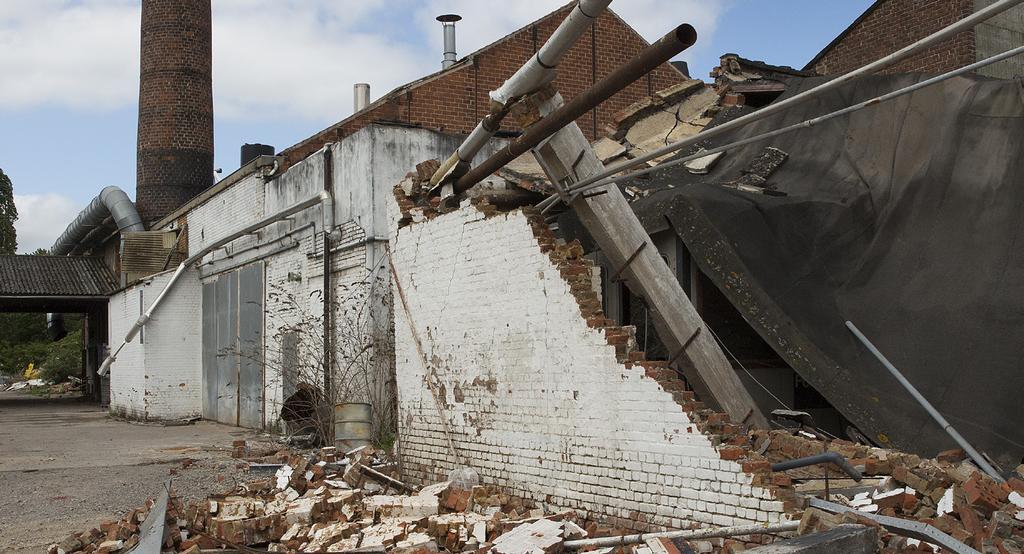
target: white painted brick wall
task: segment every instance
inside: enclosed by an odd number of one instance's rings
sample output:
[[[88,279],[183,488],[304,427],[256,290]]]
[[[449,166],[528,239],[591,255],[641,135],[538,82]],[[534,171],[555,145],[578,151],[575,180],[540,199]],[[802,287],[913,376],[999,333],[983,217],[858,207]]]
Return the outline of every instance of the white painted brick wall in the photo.
[[[264,183],[256,174],[252,174],[222,191],[188,213],[187,218],[189,230],[188,241],[189,253],[196,253],[206,246],[264,217]],[[255,242],[255,237],[243,237],[232,244],[233,249],[241,249]]]
[[[448,451],[436,407],[426,384],[425,362],[434,366],[447,418],[459,451],[487,482],[495,482],[552,507],[575,509],[595,517],[644,520],[655,526],[679,528],[694,522],[721,525],[780,520],[783,505],[773,500],[770,490],[750,486],[752,479],[736,462],[721,460],[717,450],[662,387],[638,366],[628,369],[620,363],[601,332],[588,327],[568,286],[536,240],[521,211],[486,218],[474,208],[468,207],[398,231],[393,260],[428,362],[419,359],[407,316],[396,298],[395,321],[401,459],[407,475],[417,481],[439,480],[456,465]]]
[[[110,370],[110,412],[135,419],[146,419],[144,397],[146,380],[145,375],[145,345],[137,339],[122,349]],[[140,290],[144,294],[151,288],[144,282],[125,289],[113,295],[108,302],[108,332],[111,348],[116,348],[125,335],[140,315]]]
[[[193,269],[183,274],[139,336],[125,347],[111,367],[111,411],[134,418],[148,420],[166,420],[198,416],[201,412],[201,288],[197,273]],[[173,270],[153,276],[115,295],[109,303],[110,336],[115,347],[140,314],[140,302],[143,310],[148,309],[169,281]]]

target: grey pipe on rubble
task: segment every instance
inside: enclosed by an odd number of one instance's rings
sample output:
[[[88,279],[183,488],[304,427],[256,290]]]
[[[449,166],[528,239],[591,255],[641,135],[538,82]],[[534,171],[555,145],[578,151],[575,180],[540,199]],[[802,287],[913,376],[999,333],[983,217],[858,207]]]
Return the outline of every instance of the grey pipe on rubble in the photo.
[[[849,462],[845,457],[836,452],[828,452],[820,454],[814,455],[807,457],[789,460],[770,465],[772,471],[782,471],[814,465],[825,464],[833,464],[839,468],[856,482],[862,481],[862,474],[854,467]]]
[[[65,255],[69,253],[92,231],[101,225],[108,215],[113,218],[119,232],[145,231],[145,227],[136,209],[135,205],[123,190],[115,186],[108,186],[103,189],[79,214],[56,240],[51,249],[51,255]]]
[[[737,526],[648,533],[618,536],[602,537],[565,541],[562,546],[568,550],[577,550],[590,547],[599,548],[613,547],[643,543],[651,539],[671,539],[678,538],[691,540],[709,538],[741,536],[759,534],[773,534],[796,531],[799,526],[800,521],[787,521],[778,523],[765,523]]]
[[[146,324],[182,275],[186,270],[211,252],[235,240],[318,204],[323,204],[323,225],[326,230],[332,229],[334,225],[333,208],[333,198],[330,192],[325,190],[314,196],[280,211],[238,231],[220,239],[188,258],[181,263],[150,307],[143,313],[128,331],[118,348],[110,353],[103,362],[98,371],[100,376],[106,375],[118,355],[125,346],[130,343]]]
[[[1003,477],[945,418],[887,358],[852,322],[847,320],[845,324],[850,331],[924,409],[933,419],[967,454],[983,471],[999,483],[1006,482]]]

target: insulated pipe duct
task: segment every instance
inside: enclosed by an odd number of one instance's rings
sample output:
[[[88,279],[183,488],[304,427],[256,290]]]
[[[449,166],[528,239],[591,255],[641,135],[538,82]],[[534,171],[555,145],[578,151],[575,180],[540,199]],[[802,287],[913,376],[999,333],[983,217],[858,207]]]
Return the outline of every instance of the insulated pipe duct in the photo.
[[[358,83],[354,85],[354,112],[360,112],[369,106],[370,102],[370,85],[366,83]]]
[[[555,78],[557,66],[563,56],[575,43],[591,23],[607,8],[612,0],[580,0],[570,13],[536,54],[521,66],[519,70],[494,91],[490,92],[492,102],[491,113],[482,120],[460,146],[440,167],[431,178],[431,188],[435,187],[449,176],[460,165],[468,164],[489,141],[500,128],[501,122],[507,114],[512,102],[517,98],[537,90]]]
[[[618,68],[589,89],[578,95],[566,104],[528,128],[519,138],[458,179],[453,188],[453,195],[464,192],[522,154],[535,147],[553,134],[590,110],[695,43],[697,36],[696,30],[688,24],[683,24],[643,50],[637,57]]]
[[[323,204],[323,224],[326,231],[333,228],[334,221],[333,214],[333,198],[327,190],[257,222],[243,229],[218,240],[182,262],[158,296],[150,306],[138,319],[129,330],[118,348],[109,354],[100,366],[98,372],[100,376],[106,375],[117,356],[124,347],[132,341],[150,319],[166,296],[173,288],[180,277],[186,270],[211,252],[243,236],[248,235],[273,223],[277,222],[318,204]]]
[[[607,8],[612,0],[580,0],[570,13],[533,57],[529,60],[501,86],[490,94],[491,101],[500,106],[506,106],[514,99],[536,91],[554,79],[556,74],[556,68],[565,54],[576,42],[579,38]]]
[[[442,23],[444,36],[444,48],[442,66],[443,70],[455,65],[457,58],[455,23],[461,20],[461,16],[454,14],[447,14],[436,17],[436,20]]]
[[[101,225],[108,215],[113,218],[119,232],[144,231],[145,228],[134,204],[123,190],[115,186],[107,186],[87,205],[58,238],[51,249],[51,255],[65,255],[69,253],[93,230]]]

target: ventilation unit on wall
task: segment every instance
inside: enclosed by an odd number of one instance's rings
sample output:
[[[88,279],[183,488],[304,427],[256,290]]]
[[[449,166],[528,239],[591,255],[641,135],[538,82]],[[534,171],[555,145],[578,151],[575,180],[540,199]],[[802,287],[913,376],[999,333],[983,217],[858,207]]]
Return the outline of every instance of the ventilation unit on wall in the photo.
[[[128,283],[134,282],[152,275],[175,267],[185,258],[184,253],[178,249],[178,231],[139,231],[123,233],[123,251],[121,259],[121,272],[126,275]]]

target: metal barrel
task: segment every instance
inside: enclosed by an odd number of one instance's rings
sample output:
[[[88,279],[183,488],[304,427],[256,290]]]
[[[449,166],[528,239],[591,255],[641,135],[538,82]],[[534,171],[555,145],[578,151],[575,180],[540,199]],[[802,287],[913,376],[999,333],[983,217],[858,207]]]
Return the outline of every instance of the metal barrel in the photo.
[[[348,450],[371,444],[372,432],[372,405],[367,403],[339,403],[334,406],[335,447]]]

